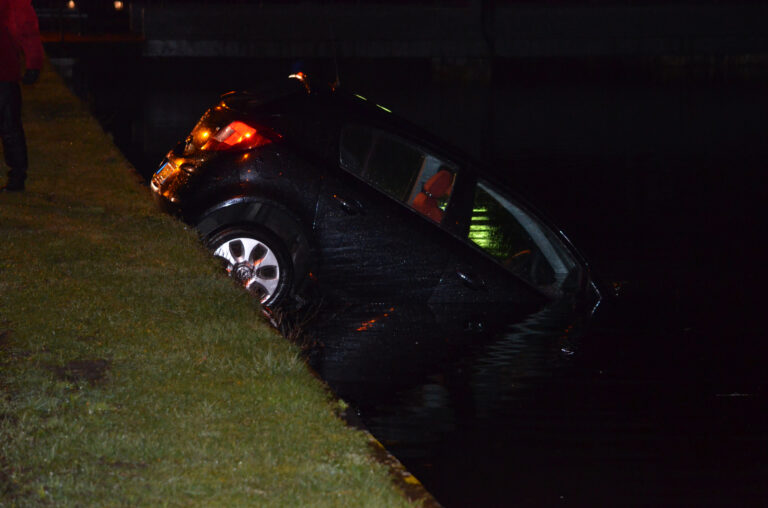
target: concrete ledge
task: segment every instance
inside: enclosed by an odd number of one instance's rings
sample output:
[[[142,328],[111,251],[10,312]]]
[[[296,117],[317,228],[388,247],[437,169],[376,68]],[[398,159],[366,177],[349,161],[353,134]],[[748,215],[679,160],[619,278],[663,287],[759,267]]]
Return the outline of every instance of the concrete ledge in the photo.
[[[190,5],[183,8],[159,5],[133,7],[133,27],[147,38],[143,54],[150,56],[321,57],[338,56],[342,57],[483,58],[490,56],[513,58],[536,58],[602,56],[738,55],[768,53],[768,32],[764,28],[768,7],[759,3],[742,5],[713,4],[709,5],[665,4],[654,6],[539,6],[532,4],[506,5],[484,10],[478,1],[463,7],[358,4],[345,6],[304,4],[262,6],[245,4],[228,5],[225,10],[215,5]]]

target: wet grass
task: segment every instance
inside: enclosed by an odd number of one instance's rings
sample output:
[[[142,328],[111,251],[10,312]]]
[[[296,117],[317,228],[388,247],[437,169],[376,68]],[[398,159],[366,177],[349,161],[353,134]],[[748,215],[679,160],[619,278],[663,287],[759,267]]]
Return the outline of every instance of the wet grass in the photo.
[[[25,124],[32,163],[26,193],[0,195],[0,505],[110,505],[403,506],[409,504],[387,476],[386,467],[372,458],[367,435],[345,426],[336,415],[337,403],[307,369],[296,348],[269,327],[254,300],[247,297],[217,270],[217,265],[200,246],[194,233],[178,222],[157,212],[148,193],[104,132],[49,69],[34,88],[25,88]]]

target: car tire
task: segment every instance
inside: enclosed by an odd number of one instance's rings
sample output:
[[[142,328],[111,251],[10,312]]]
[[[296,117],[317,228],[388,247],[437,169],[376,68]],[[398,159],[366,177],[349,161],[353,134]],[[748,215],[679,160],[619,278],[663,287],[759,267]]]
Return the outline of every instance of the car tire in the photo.
[[[274,307],[285,301],[292,290],[293,270],[291,259],[282,241],[268,229],[255,225],[225,227],[214,232],[205,239],[205,244],[214,256],[221,260],[225,269],[234,280],[256,296],[263,306]]]

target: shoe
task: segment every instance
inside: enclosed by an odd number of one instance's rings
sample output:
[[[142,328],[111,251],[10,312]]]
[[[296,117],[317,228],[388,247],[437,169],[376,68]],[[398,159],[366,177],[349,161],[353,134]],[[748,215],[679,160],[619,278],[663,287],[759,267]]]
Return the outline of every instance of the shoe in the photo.
[[[9,183],[4,186],[0,188],[0,192],[21,192],[25,190],[25,187],[23,183]]]

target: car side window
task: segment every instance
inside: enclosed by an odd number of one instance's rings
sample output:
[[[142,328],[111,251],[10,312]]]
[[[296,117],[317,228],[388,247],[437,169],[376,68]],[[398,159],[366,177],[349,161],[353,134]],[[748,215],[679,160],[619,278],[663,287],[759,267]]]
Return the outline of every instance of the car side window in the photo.
[[[422,164],[423,154],[413,147],[395,138],[379,132],[375,139],[363,176],[375,186],[401,201],[406,199]]]
[[[415,145],[396,136],[378,130],[360,126],[346,126],[342,132],[340,154],[340,163],[343,168],[356,175],[435,222],[441,222],[452,192],[456,171],[456,166],[433,155]]]
[[[537,286],[559,288],[576,265],[575,262],[548,227],[522,208],[498,192],[488,183],[481,181],[476,185],[468,236],[471,241],[513,273]]]
[[[340,148],[340,165],[346,170],[361,177],[366,164],[367,158],[371,148],[373,139],[373,135],[371,129],[355,126],[353,127],[345,127],[342,132]]]

